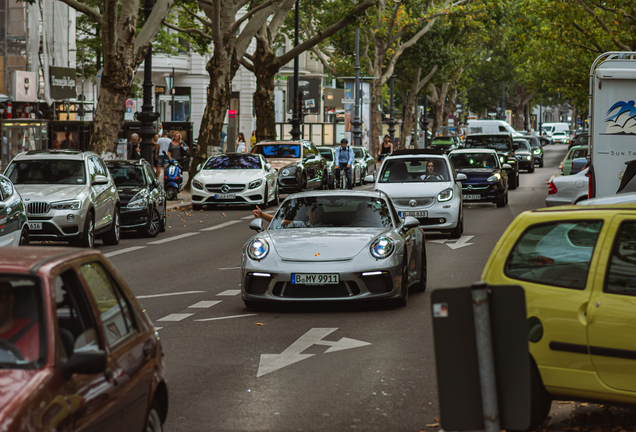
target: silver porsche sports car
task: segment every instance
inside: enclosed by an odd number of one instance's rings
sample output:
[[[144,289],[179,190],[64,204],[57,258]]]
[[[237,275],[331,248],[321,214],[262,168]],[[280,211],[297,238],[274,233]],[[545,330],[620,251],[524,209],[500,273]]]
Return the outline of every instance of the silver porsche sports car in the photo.
[[[424,234],[418,220],[412,217],[400,218],[387,195],[379,191],[317,191],[290,195],[279,207],[267,229],[263,230],[263,219],[254,219],[249,226],[258,232],[244,245],[242,257],[242,297],[246,307],[257,307],[269,302],[300,301],[356,301],[373,299],[391,301],[405,307],[410,289],[423,292],[426,288],[427,272]]]

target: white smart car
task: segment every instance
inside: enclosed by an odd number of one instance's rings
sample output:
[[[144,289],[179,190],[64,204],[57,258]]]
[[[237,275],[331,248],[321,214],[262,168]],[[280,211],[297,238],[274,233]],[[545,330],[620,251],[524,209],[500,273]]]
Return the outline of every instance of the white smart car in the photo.
[[[260,154],[242,153],[230,153],[211,157],[202,165],[192,181],[191,186],[193,210],[201,209],[205,205],[213,206],[218,204],[235,205],[243,204],[258,205],[264,209],[270,204],[279,205],[278,173]]]
[[[375,189],[385,192],[391,199],[400,217],[413,216],[419,220],[421,228],[428,231],[442,231],[450,234],[451,238],[460,238],[463,231],[462,187],[460,182],[467,179],[466,174],[456,173],[447,156],[438,150],[425,149],[423,150],[404,150],[395,152],[384,160],[381,167],[375,183]]]

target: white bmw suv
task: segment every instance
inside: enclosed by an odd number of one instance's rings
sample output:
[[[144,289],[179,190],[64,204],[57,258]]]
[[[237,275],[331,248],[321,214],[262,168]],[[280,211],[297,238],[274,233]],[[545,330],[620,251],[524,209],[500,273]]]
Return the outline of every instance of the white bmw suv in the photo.
[[[30,240],[40,241],[45,240],[66,241],[76,246],[93,247],[95,238],[100,236],[106,245],[117,245],[120,238],[119,198],[116,185],[102,159],[95,153],[70,150],[35,150],[22,153],[15,157],[5,171],[5,176],[9,178],[26,203]]]
[[[460,238],[463,232],[462,187],[460,182],[466,180],[466,174],[456,173],[448,158],[441,150],[424,149],[422,150],[401,150],[384,159],[375,183],[375,189],[385,192],[391,199],[400,217],[413,216],[419,220],[421,228],[428,231],[442,231],[450,234],[451,238]]]

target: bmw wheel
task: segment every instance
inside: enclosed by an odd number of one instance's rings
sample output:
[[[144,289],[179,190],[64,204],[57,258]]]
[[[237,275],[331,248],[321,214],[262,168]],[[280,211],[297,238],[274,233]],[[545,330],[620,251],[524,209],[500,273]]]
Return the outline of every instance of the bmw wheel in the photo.
[[[81,247],[89,248],[93,248],[94,244],[94,217],[92,212],[88,212],[86,216],[86,220],[85,227],[82,239],[78,242],[76,244]],[[73,244],[75,245],[75,242]]]
[[[115,245],[119,244],[120,238],[120,220],[119,209],[116,207],[113,217],[109,231],[104,235],[102,236],[102,240],[105,245]]]

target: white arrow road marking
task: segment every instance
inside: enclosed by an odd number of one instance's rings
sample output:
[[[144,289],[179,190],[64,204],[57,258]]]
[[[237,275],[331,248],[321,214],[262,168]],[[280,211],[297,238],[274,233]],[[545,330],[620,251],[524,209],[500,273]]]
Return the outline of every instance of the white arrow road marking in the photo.
[[[174,313],[159,319],[156,321],[164,321],[177,322],[189,317],[190,316],[195,315],[192,313]]]
[[[461,236],[461,238],[457,240],[454,244],[445,244],[449,247],[454,250],[457,249],[470,245],[474,244],[472,243],[467,243],[470,239],[474,237],[475,236]]]
[[[371,343],[361,341],[348,338],[342,338],[338,341],[326,341],[322,339],[337,330],[339,328],[313,328],[307,332],[286,349],[280,354],[262,354],[261,357],[257,377],[260,377],[269,373],[298,362],[313,356],[315,354],[302,354],[302,352],[314,344],[331,346],[325,353],[340,351],[345,349],[361,347],[367,345],[371,345]]]
[[[226,290],[216,295],[219,296],[235,296],[240,294],[241,292],[241,290]]]
[[[217,304],[221,303],[221,301],[201,301],[192,305],[188,306],[188,308],[209,308]]]

